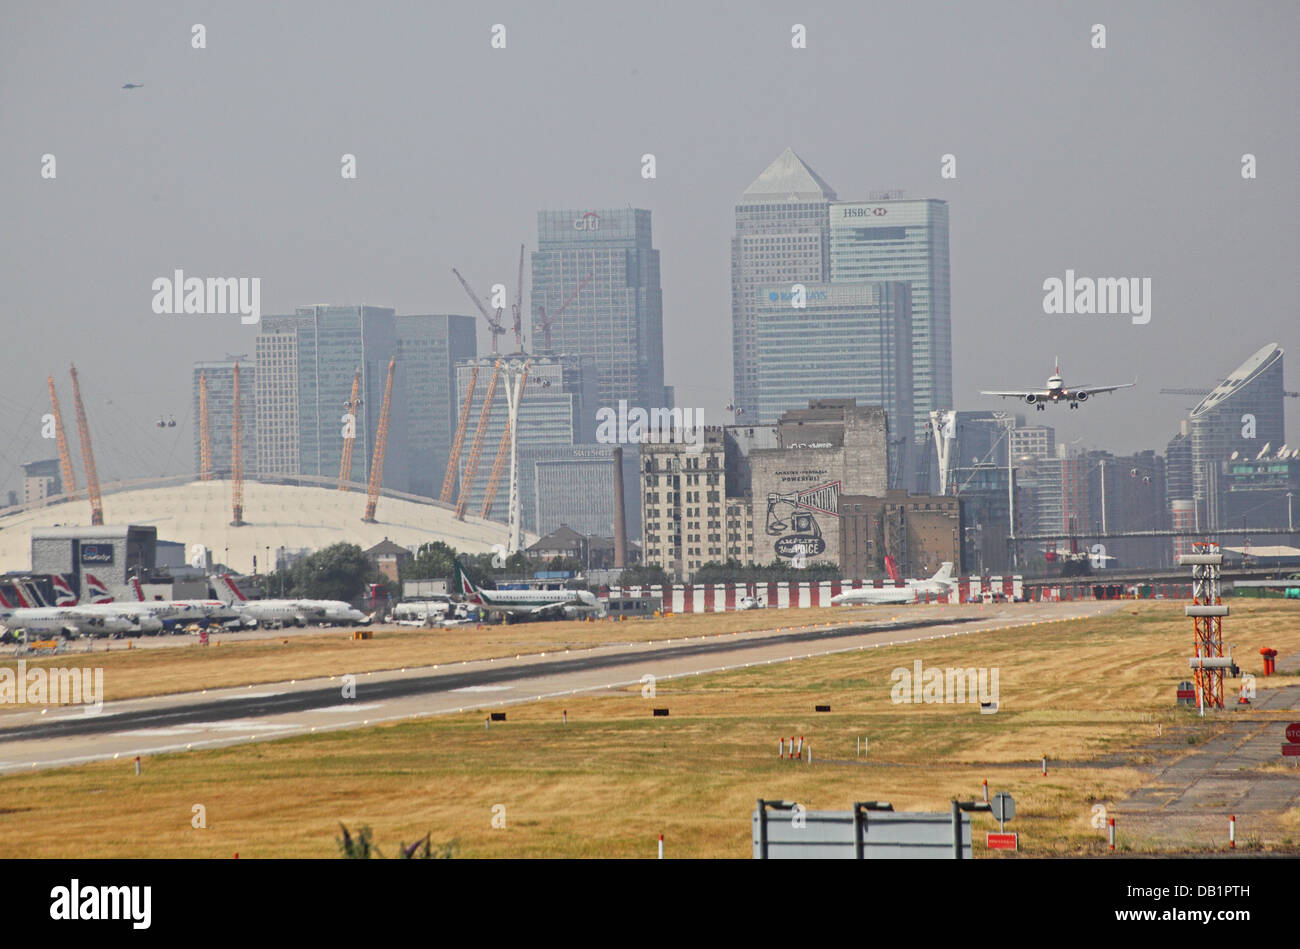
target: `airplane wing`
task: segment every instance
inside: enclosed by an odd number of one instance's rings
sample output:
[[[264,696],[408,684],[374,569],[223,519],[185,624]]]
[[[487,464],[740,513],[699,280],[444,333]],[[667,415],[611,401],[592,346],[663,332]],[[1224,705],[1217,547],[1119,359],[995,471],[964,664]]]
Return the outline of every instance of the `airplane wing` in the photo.
[[[562,609],[576,604],[572,601],[564,601],[555,603],[545,604],[529,610],[528,615],[538,615],[553,610]]]
[[[997,397],[1022,399],[1030,395],[1039,396],[1045,396],[1044,390],[1019,390],[1017,391],[981,391],[981,395],[995,396]]]
[[[1080,391],[1085,391],[1090,395],[1114,391],[1119,389],[1133,387],[1135,383],[1124,384],[1101,386],[1082,385],[1070,386],[1068,390],[1072,393]]]

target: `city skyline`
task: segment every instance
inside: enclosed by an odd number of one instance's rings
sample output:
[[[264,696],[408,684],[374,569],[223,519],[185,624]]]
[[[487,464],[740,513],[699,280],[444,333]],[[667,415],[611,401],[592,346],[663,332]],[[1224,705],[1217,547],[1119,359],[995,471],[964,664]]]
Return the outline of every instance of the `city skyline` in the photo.
[[[1296,11],[1277,10],[1259,42],[1218,41],[1222,23],[1205,8],[1172,19],[1162,7],[1108,12],[1110,49],[1090,49],[1086,28],[1060,12],[996,4],[935,17],[906,10],[809,18],[809,49],[790,50],[787,24],[774,8],[736,25],[706,11],[684,33],[648,14],[633,14],[642,43],[617,53],[596,45],[582,66],[550,55],[562,32],[570,43],[609,32],[607,16],[575,7],[555,24],[526,7],[506,8],[512,45],[493,54],[478,16],[462,9],[440,19],[411,7],[397,13],[412,35],[484,36],[483,50],[453,42],[440,69],[470,77],[461,101],[442,100],[459,135],[447,143],[406,128],[380,92],[410,76],[412,58],[393,57],[341,87],[309,60],[276,84],[230,73],[236,64],[271,60],[296,29],[293,16],[245,9],[239,31],[213,16],[210,48],[198,52],[165,36],[174,24],[147,8],[84,14],[84,30],[59,44],[60,16],[8,11],[0,85],[13,147],[4,154],[0,197],[15,224],[2,239],[12,267],[5,318],[27,338],[0,357],[5,384],[0,426],[11,439],[4,484],[19,487],[19,463],[53,453],[39,434],[44,375],[79,364],[103,480],[186,469],[194,423],[186,397],[193,363],[251,350],[256,331],[232,316],[157,316],[148,308],[150,280],[172,272],[262,277],[262,313],[291,312],[302,300],[377,301],[402,313],[463,312],[453,264],[485,283],[513,283],[510,245],[532,230],[537,208],[635,206],[653,213],[663,276],[666,379],[680,404],[702,405],[717,422],[728,421],[727,246],[736,192],[775,154],[791,146],[849,197],[883,185],[946,201],[952,210],[954,402],[962,410],[994,406],[974,393],[993,384],[1034,384],[1060,352],[1071,375],[1139,375],[1140,390],[1055,421],[1061,438],[1124,452],[1164,446],[1193,401],[1156,395],[1160,386],[1210,386],[1267,341],[1297,345],[1294,305],[1277,275],[1296,258],[1296,130],[1237,104],[1276,100]],[[1155,282],[1153,323],[1042,313],[1042,280],[1065,272],[1148,276]],[[857,35],[894,35],[870,69],[883,77],[907,64],[907,48],[925,39],[943,69],[875,106],[869,132],[844,121],[857,97],[833,78]],[[545,140],[555,116],[539,103],[596,67],[616,78],[590,93],[605,108],[631,94],[602,127]],[[687,50],[736,67],[692,101],[697,84],[667,68],[670,50]],[[265,144],[254,157],[216,151],[220,116],[237,100],[250,103],[240,126]],[[321,39],[363,53],[394,34],[317,13]],[[1162,123],[1150,126],[1151,96],[1120,96],[1140,54],[1140,68],[1182,78],[1160,92]],[[508,150],[485,161],[471,143],[512,124],[547,147]],[[992,51],[1051,81],[1031,89],[984,67]],[[784,80],[818,92],[773,123],[770,102]],[[1196,68],[1199,50],[1212,41],[1225,67],[1209,87]],[[1245,342],[1202,346],[1226,313]],[[148,73],[146,87],[123,94],[116,81],[123,70]],[[1061,124],[1060,102],[1078,102],[1091,121]],[[59,157],[58,178],[41,180],[36,159],[48,152]],[[82,225],[87,219],[121,224],[110,243]],[[141,57],[125,65],[119,47],[126,36],[141,37]],[[1259,153],[1259,179],[1242,180],[1240,157]],[[358,179],[340,180],[339,157],[357,155]],[[1222,146],[1206,150],[1200,137],[1207,115]],[[940,157],[955,154],[957,178],[940,178]],[[641,178],[641,157],[657,157],[657,178]],[[340,112],[353,128],[342,142],[330,117]],[[1129,149],[1169,160],[1123,164]],[[159,412],[177,416],[176,429],[153,430]],[[992,97],[1002,103],[996,116],[978,105]],[[200,208],[216,226],[192,228]],[[716,134],[720,113],[737,135]]]

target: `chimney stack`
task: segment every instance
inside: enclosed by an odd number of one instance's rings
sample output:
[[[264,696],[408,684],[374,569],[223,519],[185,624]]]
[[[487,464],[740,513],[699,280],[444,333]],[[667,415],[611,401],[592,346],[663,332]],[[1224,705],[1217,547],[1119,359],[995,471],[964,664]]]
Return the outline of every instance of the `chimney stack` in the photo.
[[[619,569],[626,567],[626,522],[623,473],[623,447],[619,445],[613,449],[614,479],[614,568]]]

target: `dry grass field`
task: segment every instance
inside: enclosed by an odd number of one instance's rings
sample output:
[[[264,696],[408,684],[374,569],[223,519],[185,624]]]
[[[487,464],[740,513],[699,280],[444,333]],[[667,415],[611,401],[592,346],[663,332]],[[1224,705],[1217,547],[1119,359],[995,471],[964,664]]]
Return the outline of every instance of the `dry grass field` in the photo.
[[[337,855],[338,824],[369,825],[385,854],[430,832],[435,842],[457,841],[462,857],[653,857],[660,832],[669,857],[749,857],[751,812],[757,797],[794,799],[813,809],[845,809],[854,800],[888,799],[899,810],[946,810],[951,797],[978,798],[982,780],[1015,796],[1022,849],[1027,855],[1104,854],[1104,836],[1089,825],[1093,803],[1113,803],[1144,781],[1141,747],[1161,744],[1174,751],[1215,732],[1230,717],[1282,718],[1261,710],[1231,711],[1201,719],[1171,702],[1190,650],[1191,625],[1175,602],[1133,604],[1106,616],[843,654],[660,683],[653,702],[636,691],[511,707],[508,722],[485,731],[480,713],[151,758],[138,778],[128,762],[109,762],[0,778],[0,857],[327,857]],[[892,669],[923,665],[998,668],[1000,710],[984,716],[972,705],[896,704],[890,698]],[[1276,601],[1235,606],[1226,626],[1243,669],[1260,673],[1259,646],[1272,645],[1284,657],[1300,654],[1300,607]],[[1300,817],[1293,809],[1258,831],[1266,849],[1297,851]],[[777,738],[802,734],[813,750],[813,763],[778,760]],[[600,634],[553,624],[551,645]],[[983,855],[983,832],[997,827],[987,815],[975,815],[976,855]],[[1294,660],[1259,688],[1298,682]],[[362,645],[325,639],[311,660]],[[487,649],[508,650],[526,627],[510,627]],[[206,808],[206,828],[192,827],[193,806]],[[870,738],[869,757],[856,758],[856,738]],[[260,645],[248,653],[272,658],[276,645]],[[671,708],[668,718],[651,717],[651,705]],[[1050,759],[1047,778],[1039,773],[1039,756]],[[623,623],[622,638],[640,625]]]

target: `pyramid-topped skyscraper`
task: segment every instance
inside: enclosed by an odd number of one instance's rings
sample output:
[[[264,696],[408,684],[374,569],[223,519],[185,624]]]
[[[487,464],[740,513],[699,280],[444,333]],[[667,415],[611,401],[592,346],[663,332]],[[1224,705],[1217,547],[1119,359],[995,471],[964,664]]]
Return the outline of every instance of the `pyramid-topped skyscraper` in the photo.
[[[804,162],[791,148],[787,147],[778,158],[767,167],[744,192],[742,203],[747,204],[776,202],[829,201],[837,199],[833,188]]]
[[[737,423],[771,423],[784,411],[802,407],[810,398],[853,397],[861,404],[885,407],[890,417],[891,486],[929,492],[937,485],[927,465],[926,426],[930,411],[952,408],[947,202],[934,199],[909,199],[896,192],[875,193],[869,201],[846,201],[789,147],[748,186],[735,207],[736,225],[732,248],[733,379]],[[806,304],[794,309],[795,285],[802,285]]]
[[[789,147],[748,186],[736,208],[736,230],[732,245],[732,294],[734,398],[737,423],[768,421],[759,417],[757,391],[757,342],[759,289],[766,286],[819,283],[829,280],[829,205],[837,196],[832,188]]]

